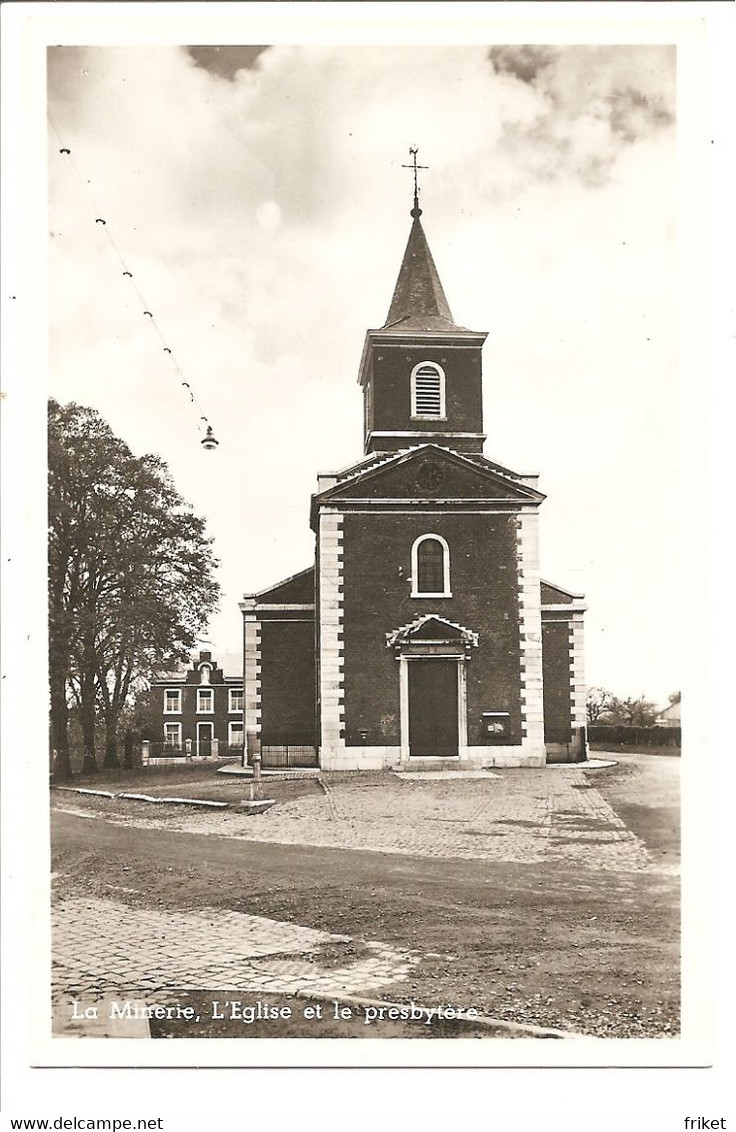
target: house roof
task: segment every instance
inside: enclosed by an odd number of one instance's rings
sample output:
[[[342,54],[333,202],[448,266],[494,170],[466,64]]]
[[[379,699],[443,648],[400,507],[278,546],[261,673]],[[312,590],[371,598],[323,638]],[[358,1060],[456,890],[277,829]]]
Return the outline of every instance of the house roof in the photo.
[[[274,584],[252,596],[262,603],[270,602],[283,603],[295,602],[300,603],[314,603],[314,585],[315,567],[311,566]]]
[[[572,604],[577,600],[582,599],[584,595],[567,590],[556,584],[541,578],[540,582],[541,594],[541,600],[543,605],[567,604]]]
[[[212,649],[212,663],[222,669],[225,679],[242,678],[243,672],[243,657],[241,652],[222,652]],[[157,673],[151,683],[158,683],[169,680],[180,680],[184,678],[187,672],[191,670],[193,665],[199,663],[198,655],[193,655],[188,662],[173,666],[168,670]]]
[[[669,722],[675,723],[675,722],[679,723],[681,719],[681,701],[677,701],[664,706],[658,714],[657,719],[663,719]]]
[[[443,332],[468,331],[455,323],[418,215],[414,215],[413,221],[387,318],[382,330]]]

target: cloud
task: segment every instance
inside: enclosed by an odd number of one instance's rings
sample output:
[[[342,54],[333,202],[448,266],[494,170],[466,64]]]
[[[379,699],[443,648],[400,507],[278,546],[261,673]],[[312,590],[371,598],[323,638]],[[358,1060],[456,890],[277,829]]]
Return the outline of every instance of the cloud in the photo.
[[[489,56],[497,73],[502,74],[510,74],[527,83],[533,83],[541,70],[549,66],[554,59],[558,48],[523,45],[493,47],[489,51]]]
[[[252,69],[258,64],[258,60],[263,53],[268,50],[267,46],[248,45],[250,46],[192,46],[185,48],[197,66],[205,69],[211,73],[232,80],[240,69]]]
[[[667,46],[644,47],[596,46],[550,48],[521,45],[490,48],[489,57],[496,75],[534,92],[539,97],[538,110],[532,121],[507,121],[504,131],[504,147],[534,176],[546,181],[574,174],[591,187],[603,185],[612,174],[622,149],[673,125],[675,118],[675,49]]]

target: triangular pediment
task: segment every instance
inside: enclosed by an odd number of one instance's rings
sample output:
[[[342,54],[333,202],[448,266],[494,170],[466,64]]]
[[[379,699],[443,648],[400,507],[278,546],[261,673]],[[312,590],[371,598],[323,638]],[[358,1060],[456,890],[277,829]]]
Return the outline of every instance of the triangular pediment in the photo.
[[[503,475],[491,467],[487,467],[439,445],[427,444],[398,454],[364,470],[357,469],[317,498],[324,501],[367,499],[434,500],[503,500],[525,502],[541,502],[544,496],[532,488]]]
[[[467,645],[478,646],[478,634],[437,614],[427,614],[391,632],[386,634],[387,646],[394,647],[398,645],[416,642],[457,643],[461,642]]]

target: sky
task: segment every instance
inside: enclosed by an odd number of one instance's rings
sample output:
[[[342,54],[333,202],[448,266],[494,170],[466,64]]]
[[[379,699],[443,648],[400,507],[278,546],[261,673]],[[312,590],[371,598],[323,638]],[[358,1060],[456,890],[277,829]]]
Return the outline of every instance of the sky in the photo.
[[[48,50],[50,394],[96,408],[135,453],[158,452],[214,539],[224,597],[205,637],[216,651],[237,652],[241,643],[240,599],[308,566],[314,554],[308,504],[318,474],[350,465],[362,456],[362,405],[357,375],[365,331],[384,323],[411,222],[412,188],[408,146],[419,146],[422,221],[455,321],[489,335],[484,351],[485,455],[519,472],[540,472],[542,577],[587,596],[586,664],[588,683],[662,703],[682,684],[679,627],[681,439],[675,92],[676,60],[673,46],[195,46],[61,47]],[[111,238],[156,320],[147,319],[107,237]],[[202,412],[220,443],[215,452],[200,446]],[[181,380],[197,395],[198,412]]]

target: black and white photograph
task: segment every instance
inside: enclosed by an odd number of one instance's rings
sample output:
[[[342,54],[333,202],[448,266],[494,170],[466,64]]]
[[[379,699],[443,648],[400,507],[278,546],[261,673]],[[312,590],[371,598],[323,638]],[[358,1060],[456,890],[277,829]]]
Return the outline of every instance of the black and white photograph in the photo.
[[[35,672],[18,711],[32,733],[39,839],[32,913],[41,972],[33,993],[37,1066],[705,1066],[710,990],[692,981],[708,930],[696,907],[703,890],[702,791],[692,761],[710,768],[696,667],[705,644],[684,606],[696,583],[682,512],[705,481],[692,469],[707,441],[691,368],[700,315],[687,305],[698,267],[683,211],[698,195],[685,187],[702,66],[696,29],[663,19],[616,27],[493,26],[497,5],[475,5],[474,23],[453,28],[451,5],[374,5],[364,34],[338,26],[340,5],[312,5],[324,26],[288,23],[243,9],[225,30],[223,5],[202,5],[218,18],[206,35],[182,5],[141,5],[165,36],[107,6],[108,34],[48,35],[30,148],[44,157],[39,233],[47,304],[26,395],[38,508]],[[406,35],[412,7],[428,19],[427,34]]]

